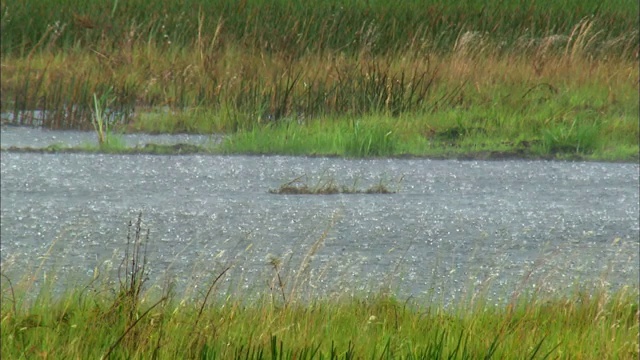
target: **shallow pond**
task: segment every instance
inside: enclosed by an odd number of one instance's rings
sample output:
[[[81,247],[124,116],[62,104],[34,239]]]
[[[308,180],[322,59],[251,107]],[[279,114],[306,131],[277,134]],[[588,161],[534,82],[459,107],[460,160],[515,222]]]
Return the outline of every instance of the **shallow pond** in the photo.
[[[544,161],[444,161],[413,159],[382,159],[360,160],[271,156],[182,156],[4,153],[1,158],[1,252],[3,273],[16,275],[34,271],[43,263],[43,271],[58,278],[61,285],[87,282],[96,268],[116,269],[123,255],[128,223],[142,210],[145,229],[150,229],[149,263],[151,283],[161,284],[168,276],[182,291],[204,286],[226,265],[234,265],[225,280],[231,288],[267,293],[274,272],[268,262],[271,257],[280,258],[287,285],[306,295],[359,294],[389,288],[401,296],[430,296],[447,301],[483,290],[494,300],[508,298],[514,290],[559,292],[577,285],[607,284],[614,288],[626,285],[638,286],[639,214],[639,164],[550,162]],[[399,190],[395,195],[277,195],[267,192],[305,173],[311,184],[330,177],[339,183],[364,188],[382,181]],[[2,129],[2,147],[11,146],[6,143],[8,129]],[[34,146],[27,138],[12,142]]]

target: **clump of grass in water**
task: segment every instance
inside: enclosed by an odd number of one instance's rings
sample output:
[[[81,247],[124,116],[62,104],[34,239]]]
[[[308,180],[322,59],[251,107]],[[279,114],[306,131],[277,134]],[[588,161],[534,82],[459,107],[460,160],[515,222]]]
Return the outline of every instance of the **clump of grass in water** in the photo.
[[[301,179],[306,176],[302,175],[288,182],[281,185],[279,189],[270,189],[268,193],[277,194],[305,194],[324,195],[339,194],[349,189],[343,189],[337,186],[337,185],[333,179],[318,182],[315,186],[310,186],[309,184],[301,182]]]
[[[92,123],[97,136],[99,149],[103,151],[111,151],[125,148],[124,142],[119,137],[113,136],[111,126],[110,119],[104,114],[105,110],[109,108],[109,106],[115,102],[116,98],[111,96],[111,89],[108,89],[99,99],[95,93],[93,95],[93,106]]]
[[[307,175],[302,175],[294,179],[281,185],[278,189],[270,189],[269,193],[274,194],[297,195],[323,195],[346,194],[394,194],[398,191],[390,188],[388,184],[382,180],[366,189],[362,190],[357,187],[357,179],[352,186],[343,185],[339,187],[334,178],[322,179],[318,181],[315,185],[309,185],[307,180],[303,182],[302,180]],[[397,182],[397,185],[401,183],[404,177],[402,175]]]

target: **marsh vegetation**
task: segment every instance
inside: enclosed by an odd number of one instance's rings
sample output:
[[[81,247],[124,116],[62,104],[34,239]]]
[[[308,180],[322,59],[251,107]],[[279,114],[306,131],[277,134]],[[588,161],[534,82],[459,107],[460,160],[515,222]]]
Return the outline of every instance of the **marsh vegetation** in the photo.
[[[638,3],[634,1],[540,1],[524,6],[522,2],[432,1],[408,0],[392,7],[385,1],[273,1],[255,0],[189,1],[7,0],[0,4],[1,53],[0,108],[3,124],[95,131],[97,145],[71,148],[56,144],[44,149],[15,148],[10,151],[82,151],[116,153],[181,153],[323,155],[354,157],[416,156],[493,158],[500,157],[639,161],[638,82]],[[261,288],[239,289],[227,284],[233,264],[211,264],[209,278],[190,285],[191,293],[178,294],[172,284],[147,284],[150,267],[146,256],[150,238],[139,217],[128,226],[124,255],[112,273],[94,272],[90,281],[64,285],[62,294],[53,274],[42,271],[48,252],[34,270],[15,278],[3,262],[1,278],[1,358],[249,358],[435,358],[638,358],[638,289],[630,285],[614,290],[577,284],[572,292],[556,296],[518,289],[498,303],[478,289],[455,302],[443,303],[428,297],[398,297],[386,281],[374,296],[342,294],[320,298],[305,297],[305,275],[327,235],[326,231],[301,255],[298,267],[272,256],[263,263],[268,273]],[[225,134],[224,141],[211,148],[189,145],[153,145],[127,149],[118,135],[127,132]],[[293,180],[271,191],[284,194],[323,194],[397,191],[383,182],[366,189],[329,180],[312,183]]]
[[[2,3],[2,113],[13,113],[13,123],[41,125],[53,129],[94,129],[95,98],[110,100],[101,115],[117,131],[224,133],[230,135],[221,148],[221,152],[363,156],[484,154],[494,152],[515,156],[579,157],[601,159],[638,160],[638,130],[637,118],[638,44],[637,2],[627,0],[602,5],[598,2],[544,1],[524,7],[517,3],[435,2],[408,1],[393,8],[381,2],[327,2],[311,7],[304,2],[222,1],[217,2],[133,1],[37,1],[7,1]],[[28,111],[43,110],[36,119]]]

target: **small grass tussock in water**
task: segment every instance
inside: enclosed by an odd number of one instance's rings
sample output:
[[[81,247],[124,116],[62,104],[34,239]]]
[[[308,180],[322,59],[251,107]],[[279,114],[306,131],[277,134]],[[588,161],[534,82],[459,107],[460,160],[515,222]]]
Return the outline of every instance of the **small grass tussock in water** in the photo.
[[[281,185],[278,189],[270,189],[269,193],[275,194],[294,195],[323,195],[346,194],[395,194],[403,179],[401,176],[395,183],[396,185],[393,189],[390,184],[381,179],[377,184],[372,185],[364,190],[357,187],[357,178],[351,186],[344,185],[340,186],[334,178],[327,178],[323,176],[313,185],[309,185],[309,180],[307,176],[303,175]]]
[[[103,152],[119,152],[126,148],[124,141],[119,137],[113,134],[112,115],[104,113],[116,99],[112,97],[110,89],[98,98],[94,92],[93,97],[93,105],[92,124],[98,140],[98,149]]]
[[[210,280],[196,296],[180,299],[170,285],[154,291],[145,283],[152,264],[147,263],[148,234],[139,217],[129,225],[124,255],[115,275],[101,274],[96,271],[91,282],[54,295],[52,277],[43,278],[38,270],[22,281],[13,281],[3,267],[0,312],[1,357],[5,359],[41,357],[60,358],[146,358],[220,359],[237,358],[257,359],[270,358],[407,358],[420,359],[515,358],[538,359],[630,359],[638,357],[638,326],[640,319],[638,307],[638,289],[623,288],[611,293],[605,289],[576,289],[573,293],[552,297],[516,292],[507,304],[493,304],[480,295],[445,306],[432,301],[414,298],[400,299],[386,292],[367,297],[341,296],[315,299],[302,297],[311,261],[327,236],[327,230],[311,245],[297,269],[287,269],[290,263],[273,256],[265,260],[265,268],[270,269],[273,277],[265,296],[250,298],[221,287],[220,282],[229,276],[229,265],[212,269]],[[36,280],[43,284],[34,299],[33,285]]]

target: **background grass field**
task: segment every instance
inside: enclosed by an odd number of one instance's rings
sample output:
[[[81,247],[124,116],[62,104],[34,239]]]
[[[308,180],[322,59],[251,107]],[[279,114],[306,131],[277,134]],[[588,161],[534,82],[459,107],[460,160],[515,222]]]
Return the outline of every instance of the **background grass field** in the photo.
[[[354,133],[358,123],[372,133],[391,133],[400,145],[377,152],[355,152],[344,146],[336,151],[333,145],[301,152],[361,156],[410,154],[455,153],[488,149],[551,156],[576,155],[599,159],[638,160],[638,3],[634,1],[599,2],[595,1],[484,2],[476,1],[406,1],[392,7],[380,1],[328,1],[311,5],[302,1],[184,1],[3,1],[1,11],[2,51],[1,110],[14,124],[41,125],[54,129],[93,129],[94,95],[108,103],[103,115],[120,131],[224,133],[240,135],[225,145],[225,152],[300,153],[295,143],[281,151],[267,140],[292,130],[291,123],[314,129],[333,127],[328,133]],[[264,145],[257,150],[243,145],[247,136]],[[300,129],[298,139],[311,130]]]

